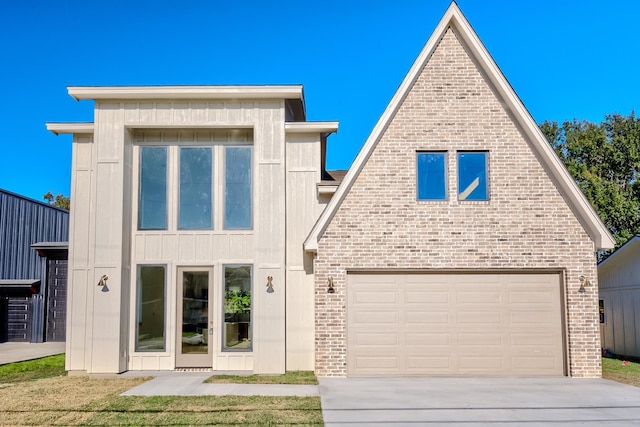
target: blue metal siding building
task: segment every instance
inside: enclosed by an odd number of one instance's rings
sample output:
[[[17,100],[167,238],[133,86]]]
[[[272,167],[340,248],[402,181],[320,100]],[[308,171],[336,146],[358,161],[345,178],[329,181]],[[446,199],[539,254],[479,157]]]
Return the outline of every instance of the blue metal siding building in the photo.
[[[42,202],[0,189],[0,340],[42,342],[47,338],[47,316],[50,311],[48,305],[49,294],[58,293],[66,295],[66,246],[69,230],[69,212]],[[48,289],[48,275],[58,281],[64,281],[64,291]],[[57,335],[58,339],[64,339],[64,333],[58,330]],[[42,245],[43,242],[63,242],[51,245]],[[58,298],[55,303],[61,305],[62,299]],[[64,325],[61,318],[58,323]],[[62,316],[58,309],[57,316]],[[36,244],[37,249],[31,247]]]

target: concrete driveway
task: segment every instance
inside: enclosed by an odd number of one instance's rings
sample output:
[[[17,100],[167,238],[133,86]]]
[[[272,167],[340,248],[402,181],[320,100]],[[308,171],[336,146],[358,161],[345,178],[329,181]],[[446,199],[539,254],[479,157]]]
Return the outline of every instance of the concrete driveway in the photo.
[[[393,377],[389,378],[323,378],[319,380],[323,415],[326,426],[403,426],[410,425],[485,426],[497,424],[501,426],[534,426],[551,425],[574,426],[580,425],[617,426],[640,426],[640,388],[600,379],[576,379],[560,377],[544,378],[443,378]]]

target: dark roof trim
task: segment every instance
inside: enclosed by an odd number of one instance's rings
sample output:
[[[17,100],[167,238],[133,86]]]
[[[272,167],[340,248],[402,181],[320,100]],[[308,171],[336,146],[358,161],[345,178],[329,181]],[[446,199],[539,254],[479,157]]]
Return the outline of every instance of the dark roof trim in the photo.
[[[9,195],[15,197],[34,203],[56,210],[67,213],[69,213],[69,211],[65,209],[49,204],[43,201],[41,201],[16,193],[0,188],[0,193],[4,193]]]
[[[11,292],[12,293],[17,293],[38,294],[40,290],[40,286],[41,282],[39,279],[0,279],[0,292],[3,293]]]
[[[39,256],[43,257],[47,255],[57,255],[66,257],[66,253],[67,255],[69,245],[68,242],[38,242],[31,245],[31,248],[37,251]]]

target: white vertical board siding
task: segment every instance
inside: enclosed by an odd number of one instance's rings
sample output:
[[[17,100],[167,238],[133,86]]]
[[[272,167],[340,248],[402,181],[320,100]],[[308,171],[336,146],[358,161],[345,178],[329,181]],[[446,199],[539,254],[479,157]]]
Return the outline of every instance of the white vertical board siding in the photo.
[[[610,258],[598,267],[599,298],[604,300],[604,310],[605,322],[601,325],[601,345],[616,354],[631,357],[640,357],[640,242],[636,239],[623,247]]]
[[[127,158],[125,144],[124,110],[120,103],[104,103],[96,102],[95,115],[95,142],[96,154],[94,161],[96,177],[94,198],[92,237],[95,252],[93,277],[88,289],[94,294],[92,311],[94,318],[91,334],[92,348],[91,361],[86,371],[93,373],[107,373],[122,372],[124,368],[122,361],[123,353],[126,349],[122,348],[123,339],[121,327],[124,292],[128,291],[128,283],[122,279],[127,270],[128,263],[123,265],[123,255],[129,252],[130,236],[124,233],[129,227],[124,223],[129,221],[130,213],[125,207],[124,199],[130,197],[131,188],[125,188],[126,176],[125,162]],[[106,289],[96,285],[104,274],[109,276]]]
[[[86,371],[86,353],[90,347],[87,343],[88,326],[91,320],[88,311],[89,304],[88,295],[88,276],[91,270],[90,262],[92,250],[89,239],[93,184],[92,157],[94,145],[92,135],[74,135],[72,146],[72,163],[71,192],[70,196],[73,201],[70,212],[69,257],[67,323],[65,370],[72,371]]]
[[[314,370],[314,280],[312,262],[312,257],[303,250],[303,242],[324,207],[318,203],[316,185],[320,179],[320,147],[321,142],[319,134],[296,134],[288,133],[286,137],[286,163],[287,167],[286,198],[287,231],[286,254],[286,279],[287,283],[286,312],[287,322],[286,326],[287,370]]]
[[[132,231],[132,259],[130,275],[129,346],[131,350],[128,366],[132,370],[159,369],[173,369],[175,365],[176,303],[177,266],[206,265],[214,267],[214,327],[218,332],[222,331],[223,268],[225,264],[253,264],[254,283],[253,302],[253,352],[221,352],[221,336],[215,336],[214,370],[253,370],[257,373],[284,373],[285,354],[284,345],[284,294],[285,290],[284,273],[284,101],[278,101],[173,101],[124,103],[124,123],[133,133],[133,181],[131,199],[133,203],[130,219]],[[169,192],[168,231],[137,231],[137,203],[138,157],[137,144],[152,144],[169,146],[169,156],[177,156],[176,145],[215,145],[223,143],[253,144],[253,230],[223,230],[223,175],[221,151],[214,153],[214,230],[176,230],[177,183],[174,178],[167,184],[172,187]],[[167,265],[166,322],[166,351],[157,353],[135,353],[135,296],[136,264],[160,263]],[[276,292],[267,295],[265,285],[267,275],[272,275]],[[178,177],[177,162],[169,159],[169,176]]]
[[[285,342],[285,231],[286,222],[285,211],[285,160],[284,101],[256,103],[254,135],[254,211],[255,252],[253,316],[254,351],[253,371],[258,374],[277,374],[285,372],[286,363]],[[266,293],[267,276],[273,276],[274,293]]]

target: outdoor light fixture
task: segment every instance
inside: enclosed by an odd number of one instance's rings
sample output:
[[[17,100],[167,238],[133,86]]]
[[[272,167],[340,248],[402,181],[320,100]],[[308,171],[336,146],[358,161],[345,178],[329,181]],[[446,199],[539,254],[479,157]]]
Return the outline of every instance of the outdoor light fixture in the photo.
[[[103,274],[99,281],[97,285],[97,286],[102,287],[106,286],[106,282],[108,281],[109,277],[109,276],[105,274],[104,276]]]
[[[334,293],[335,293],[334,285],[332,277],[329,277],[328,280],[328,286],[327,293],[333,294]]]
[[[586,293],[585,285],[586,286],[590,286],[591,284],[585,277],[584,275],[580,275],[579,277],[580,285],[578,292],[581,293]]]
[[[272,276],[268,276],[267,278],[267,282],[266,287],[267,287],[266,292],[269,293],[273,293],[274,291],[272,281],[273,280]]]

